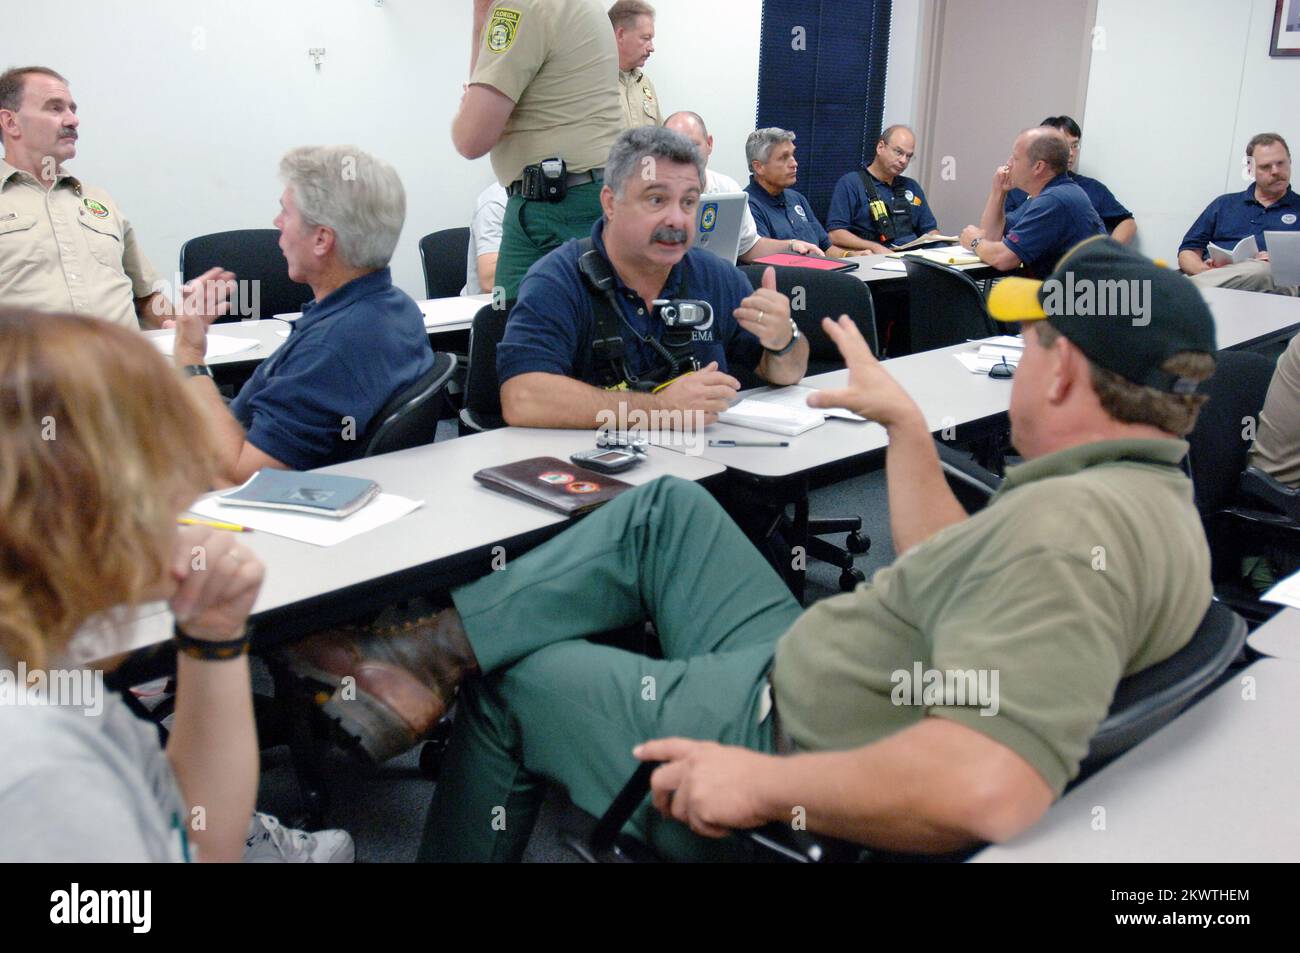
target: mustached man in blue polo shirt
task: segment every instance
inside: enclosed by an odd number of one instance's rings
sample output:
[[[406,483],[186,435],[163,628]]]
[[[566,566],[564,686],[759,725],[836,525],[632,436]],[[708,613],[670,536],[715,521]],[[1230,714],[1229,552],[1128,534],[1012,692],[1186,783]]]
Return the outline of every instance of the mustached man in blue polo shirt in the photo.
[[[1291,158],[1287,142],[1277,133],[1262,133],[1252,137],[1246,148],[1246,156],[1253,168],[1255,181],[1243,191],[1223,195],[1211,202],[1185,235],[1178,254],[1179,267],[1201,287],[1220,287],[1295,295],[1297,288],[1274,285],[1264,231],[1300,231],[1300,201],[1290,186]],[[1240,240],[1253,235],[1259,250],[1252,260],[1216,266],[1208,257],[1207,249],[1210,242],[1230,252]]]
[[[807,198],[792,188],[796,181],[798,164],[794,157],[795,133],[775,127],[754,130],[746,140],[746,157],[751,173],[750,183],[745,190],[749,197],[749,205],[760,236],[789,242],[800,241],[815,245],[831,257],[844,257],[846,250],[834,246],[826,230],[816,216]]]
[[[1040,125],[1061,130],[1070,146],[1068,177],[1082,189],[1092,203],[1112,239],[1126,245],[1133,241],[1137,230],[1136,222],[1131,212],[1119,202],[1109,188],[1098,180],[1077,173],[1081,139],[1081,129],[1074,119],[1066,115],[1047,117]],[[1007,192],[1004,202],[1005,219],[1010,223],[1018,217],[1029,197],[1025,191],[1017,188]]]
[[[928,234],[937,233],[937,221],[919,184],[903,174],[915,154],[915,134],[905,125],[890,125],[878,137],[874,158],[868,166],[842,176],[833,192],[826,225],[831,239],[836,245],[861,254],[884,254]]]
[[[1030,274],[1042,278],[1050,273],[1064,253],[1084,239],[1105,233],[1105,227],[1085,192],[1068,177],[1069,144],[1059,130],[1040,126],[1023,131],[1015,140],[1008,163],[994,172],[992,187],[979,226],[967,226],[960,235],[961,244],[972,251],[985,263],[1001,271],[1012,271],[1023,263]],[[1005,194],[1012,188],[1021,188],[1031,197],[1022,214],[1012,223],[1005,222]]]
[[[592,428],[608,421],[610,413],[635,421],[632,412],[666,412],[659,420],[709,423],[732,402],[740,384],[728,371],[743,367],[776,385],[796,383],[805,373],[809,348],[791,318],[789,299],[775,290],[774,270],[766,269],[760,289],[754,291],[743,273],[712,253],[692,248],[696,212],[705,179],[703,159],[687,137],[662,127],[644,126],[623,132],[608,155],[601,197],[603,216],[593,227],[589,242],[570,241],[535,263],[524,277],[496,357],[505,421],[516,426]],[[694,324],[667,324],[692,312],[678,301],[706,301],[712,314],[699,310]]]
[[[276,222],[291,279],[310,285],[314,294],[278,351],[262,363],[227,410],[204,361],[208,325],[225,308],[211,297],[197,312],[177,315],[174,363],[188,378],[187,386],[207,412],[221,480],[237,485],[263,467],[305,470],[356,458],[373,416],[396,392],[410,386],[434,364],[419,306],[393,285],[388,265],[404,222],[406,194],[394,168],[352,146],[294,148],[281,160],[280,173],[286,184]],[[215,275],[214,287],[235,277],[229,271]]]

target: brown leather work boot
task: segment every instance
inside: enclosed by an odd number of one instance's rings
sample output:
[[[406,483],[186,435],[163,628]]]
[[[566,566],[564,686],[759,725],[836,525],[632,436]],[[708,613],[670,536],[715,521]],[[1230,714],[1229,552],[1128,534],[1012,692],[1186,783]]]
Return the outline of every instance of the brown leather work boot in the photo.
[[[284,649],[282,656],[292,674],[313,683],[313,700],[335,724],[377,764],[412,748],[433,729],[453,702],[462,677],[478,670],[477,661],[454,606],[438,612],[402,621],[380,619],[370,626],[350,626],[314,634]]]

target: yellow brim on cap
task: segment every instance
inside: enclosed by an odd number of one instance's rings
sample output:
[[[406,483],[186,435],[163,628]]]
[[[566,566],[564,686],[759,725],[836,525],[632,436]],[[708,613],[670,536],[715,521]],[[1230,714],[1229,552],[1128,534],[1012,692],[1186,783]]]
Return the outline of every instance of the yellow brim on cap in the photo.
[[[1046,315],[1038,298],[1038,293],[1042,286],[1042,281],[1019,277],[1009,277],[997,282],[987,297],[987,306],[990,316],[999,321],[1018,322],[1044,319]]]

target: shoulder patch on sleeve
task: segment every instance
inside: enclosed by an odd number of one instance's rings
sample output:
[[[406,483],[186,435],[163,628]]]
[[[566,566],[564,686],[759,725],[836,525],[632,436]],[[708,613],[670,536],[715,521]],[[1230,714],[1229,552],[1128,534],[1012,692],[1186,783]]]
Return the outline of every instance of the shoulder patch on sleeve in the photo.
[[[485,40],[487,49],[494,54],[500,54],[506,52],[513,43],[518,31],[521,15],[519,11],[503,7],[498,7],[493,10],[491,18],[485,28]]]

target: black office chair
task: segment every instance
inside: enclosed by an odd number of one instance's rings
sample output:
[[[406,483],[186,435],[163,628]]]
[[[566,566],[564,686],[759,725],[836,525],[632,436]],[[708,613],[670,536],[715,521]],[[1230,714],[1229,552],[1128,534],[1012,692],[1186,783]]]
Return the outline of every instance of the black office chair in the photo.
[[[972,279],[958,270],[915,256],[902,256],[908,275],[910,336],[912,353],[944,347],[1000,333],[988,313],[980,289]]]
[[[464,385],[464,404],[459,415],[459,431],[462,436],[505,426],[500,400],[500,390],[496,366],[496,349],[503,337],[512,302],[503,310],[496,309],[490,304],[483,306],[474,317],[471,328],[468,361]]]
[[[218,320],[224,322],[235,321],[247,318],[260,318],[301,311],[303,305],[313,300],[314,295],[310,286],[290,280],[286,261],[278,244],[280,233],[277,229],[245,229],[214,233],[193,238],[183,244],[180,254],[180,270],[183,281],[189,282],[213,267],[224,268],[234,273],[241,288],[248,287],[241,282],[256,281],[256,297],[251,300],[234,302],[232,313]]]
[[[852,275],[806,268],[775,266],[777,289],[792,299],[792,305],[803,303],[803,308],[794,307],[791,314],[810,347],[808,375],[841,369],[845,366],[838,349],[821,327],[822,318],[849,314],[875,354],[878,348],[873,302],[865,283]],[[861,534],[861,516],[829,518],[809,518],[806,555],[841,569],[839,584],[843,590],[850,591],[866,577],[854,564],[854,556],[869,552],[870,539]],[[747,265],[742,268],[753,287],[758,287],[765,269],[773,266]],[[779,529],[788,538],[793,530],[793,522],[782,512],[779,523],[769,534]],[[839,547],[819,537],[837,533],[846,533],[845,547]],[[762,381],[735,374],[747,386],[757,386]]]
[[[1258,595],[1241,579],[1242,559],[1276,550],[1300,554],[1300,495],[1258,469],[1245,466],[1252,436],[1246,422],[1258,420],[1273,374],[1275,362],[1260,354],[1246,351],[1221,351],[1216,356],[1216,372],[1197,389],[1211,398],[1202,408],[1195,428],[1189,436],[1188,463],[1195,490],[1196,505],[1202,517],[1210,545],[1217,596],[1253,622],[1263,622],[1282,607],[1258,601]]]
[[[423,236],[418,243],[425,280],[427,298],[452,297],[458,295],[466,283],[467,264],[471,231],[467,226],[440,230]]]
[[[457,361],[455,355],[435,351],[433,366],[412,385],[395,394],[377,413],[373,419],[363,445],[362,456],[366,457],[425,445],[434,441],[438,422],[443,416],[447,388],[456,371]]]

